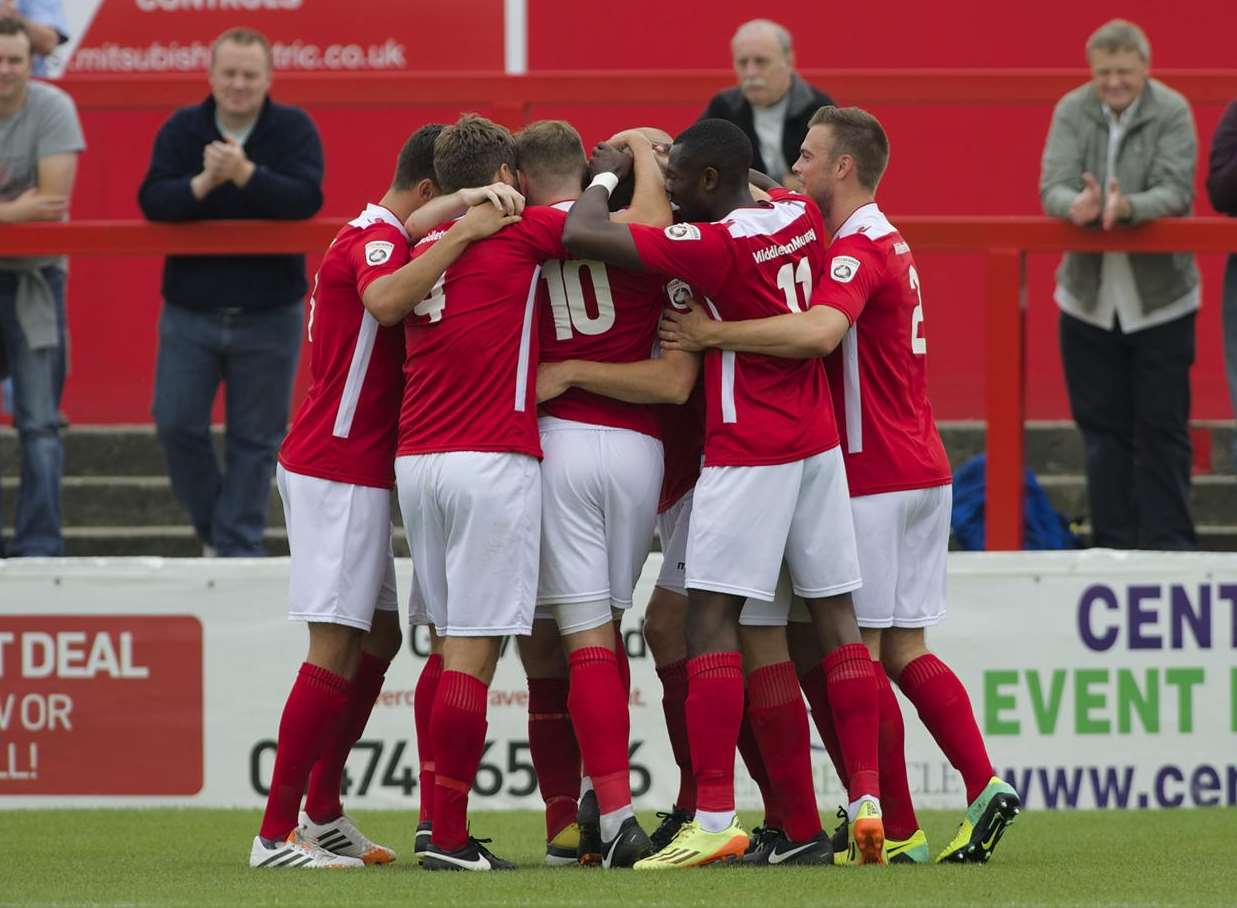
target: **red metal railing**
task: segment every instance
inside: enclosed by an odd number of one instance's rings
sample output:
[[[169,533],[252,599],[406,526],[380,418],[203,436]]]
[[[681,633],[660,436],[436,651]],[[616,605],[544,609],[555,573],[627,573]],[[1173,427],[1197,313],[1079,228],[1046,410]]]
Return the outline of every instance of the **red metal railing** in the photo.
[[[1214,253],[1237,251],[1237,220],[1218,218],[1167,219],[1137,228],[1106,233],[1082,230],[1055,219],[1036,217],[909,217],[893,219],[909,242],[919,250],[985,254],[988,264],[987,317],[987,545],[989,549],[1021,549],[1022,540],[1022,491],[1025,382],[1024,368],[1025,258],[1028,252],[1084,251],[1193,252]],[[320,252],[345,221],[331,218],[306,221],[219,221],[188,224],[155,224],[137,221],[88,221],[63,224],[32,224],[0,227],[0,247],[6,255],[139,255]]]

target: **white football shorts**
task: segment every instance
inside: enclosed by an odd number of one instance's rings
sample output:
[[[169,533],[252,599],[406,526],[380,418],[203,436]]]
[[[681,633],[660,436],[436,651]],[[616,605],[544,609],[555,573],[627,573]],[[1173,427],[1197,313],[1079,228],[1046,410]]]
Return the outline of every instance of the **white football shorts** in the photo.
[[[334,623],[369,631],[374,610],[399,611],[391,539],[391,496],[388,490],[329,480],[288,471],[280,463],[276,470],[276,482],[282,502],[290,550],[289,620]]]
[[[788,568],[793,592],[803,598],[823,598],[853,591],[862,585],[847,483],[839,446],[803,460],[774,465],[719,467],[704,467],[695,488],[686,559],[686,586],[773,602],[783,560]]]
[[[542,449],[542,525],[537,618],[555,617],[564,633],[599,627],[613,619],[611,609],[631,608],[633,590],[651,546],[663,470],[663,450],[660,440],[636,431],[545,417],[539,420]]]
[[[934,487],[861,496],[852,499],[851,504],[864,583],[852,596],[859,626],[873,628],[920,628],[938,624],[946,614],[947,563],[952,503],[952,485],[946,484]]]
[[[462,451],[400,456],[395,463],[399,500],[413,560],[416,592],[439,636],[483,636],[526,635],[531,632],[537,580],[541,506],[540,466],[536,458],[518,453]]]
[[[665,511],[657,516],[657,527],[663,555],[663,563],[655,585],[671,592],[686,596],[685,574],[687,542],[690,524],[694,490],[689,490]]]

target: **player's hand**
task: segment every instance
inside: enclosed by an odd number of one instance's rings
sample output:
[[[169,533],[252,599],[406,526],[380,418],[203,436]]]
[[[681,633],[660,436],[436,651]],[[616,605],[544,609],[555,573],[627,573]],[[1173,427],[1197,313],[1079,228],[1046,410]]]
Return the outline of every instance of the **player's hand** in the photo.
[[[497,182],[488,186],[460,190],[460,199],[468,207],[489,203],[506,214],[513,215],[521,214],[525,205],[525,198],[519,191],[505,183]]]
[[[629,149],[634,150],[653,146],[646,135],[638,129],[629,129],[617,133],[608,139],[605,143],[619,149]]]
[[[615,147],[607,143],[599,143],[594,149],[590,164],[590,175],[594,177],[600,173],[611,172],[615,174],[621,182],[632,170],[634,162],[633,156],[628,152]]]
[[[1102,219],[1102,226],[1104,230],[1111,230],[1120,222],[1127,220],[1130,216],[1130,207],[1127,196],[1122,195],[1117,178],[1113,177],[1109,181],[1108,187],[1105,197]]]
[[[66,196],[40,193],[36,187],[31,187],[14,199],[8,205],[5,220],[15,223],[38,221],[58,221],[63,219],[67,211],[68,201]]]
[[[707,338],[712,321],[692,297],[687,297],[677,304],[680,308],[665,308],[659,327],[659,337],[662,348],[666,350],[678,350],[691,353],[698,352],[712,345]]]
[[[551,400],[563,394],[572,386],[571,377],[572,364],[568,361],[551,363],[540,363],[538,369],[536,390],[538,404]]]
[[[472,207],[454,224],[449,232],[454,233],[458,232],[466,241],[471,242],[488,237],[504,227],[521,221],[521,216],[506,213],[503,209],[491,204],[479,204]]]
[[[1068,215],[1068,219],[1077,226],[1087,226],[1100,218],[1102,210],[1102,196],[1100,187],[1094,176],[1089,173],[1083,173],[1084,188],[1075,198],[1071,204]]]
[[[206,151],[216,172],[221,175],[224,182],[230,181],[240,186],[244,186],[256,168],[249,160],[243,148],[240,144],[229,138],[223,141],[215,141],[208,146]]]

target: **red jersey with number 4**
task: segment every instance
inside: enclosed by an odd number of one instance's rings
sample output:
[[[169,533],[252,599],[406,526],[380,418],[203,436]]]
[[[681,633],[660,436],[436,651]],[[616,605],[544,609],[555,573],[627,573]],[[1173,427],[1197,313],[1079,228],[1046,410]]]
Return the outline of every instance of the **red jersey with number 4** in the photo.
[[[643,264],[649,270],[682,279],[707,296],[701,302],[713,319],[732,321],[767,317],[805,310],[824,268],[824,226],[819,210],[810,198],[783,190],[772,191],[772,201],[733,211],[720,222],[675,224],[663,230],[637,226],[630,228]],[[706,434],[704,448],[706,466],[746,466],[784,463],[804,459],[839,444],[823,362],[819,359],[799,360],[713,349],[705,356]]]
[[[362,302],[363,291],[377,278],[393,273],[409,261],[409,239],[399,219],[386,208],[372,204],[339,232],[322,259],[311,300],[308,328],[311,385],[279,452],[279,460],[287,470],[324,479],[387,489],[394,484],[393,464],[403,383],[404,335],[399,327],[384,328],[366,311]]]
[[[839,229],[827,251],[826,275],[813,293],[812,304],[838,308],[853,324],[839,347],[826,361],[835,409],[841,428],[848,482],[852,496],[938,486],[952,482],[948,459],[936,426],[926,387],[926,349],[920,281],[909,246],[874,203],[858,208]]]
[[[561,240],[566,213],[547,207],[526,207],[521,221],[471,245],[447,270],[431,292],[405,320],[406,361],[404,398],[399,418],[398,455],[459,451],[505,451],[542,456],[536,419],[536,368],[538,360],[537,292],[542,262],[567,256]],[[413,246],[413,260],[426,252],[451,226],[442,224]]]
[[[665,298],[662,279],[654,275],[622,269],[591,260],[551,260],[542,265],[538,293],[540,312],[540,359],[546,363],[572,359],[614,363],[638,362],[647,359],[652,351]],[[588,424],[633,430],[660,438],[658,421],[652,407],[620,401],[575,388],[541,406],[543,414]],[[552,207],[567,213],[573,202],[566,201]]]

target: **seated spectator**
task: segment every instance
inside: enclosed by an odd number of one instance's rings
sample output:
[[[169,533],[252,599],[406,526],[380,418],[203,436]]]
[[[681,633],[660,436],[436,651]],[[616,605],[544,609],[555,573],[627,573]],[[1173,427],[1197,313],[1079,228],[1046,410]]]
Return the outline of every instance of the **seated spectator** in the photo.
[[[1219,213],[1237,217],[1237,101],[1232,101],[1224,112],[1213,137],[1206,185],[1211,204]],[[1223,288],[1222,316],[1225,364],[1230,395],[1235,414],[1237,411],[1237,252],[1228,257]],[[1235,438],[1232,456],[1237,466],[1237,438]]]
[[[1192,253],[1066,253],[1058,270],[1055,299],[1060,308],[1060,344],[1071,408],[1083,438],[1093,544],[1113,548],[1192,549],[1198,546],[1189,505],[1191,458],[1189,431],[1190,373],[1195,351],[1195,314],[1200,304],[1199,275]],[[1123,20],[1112,20],[1095,32],[1085,46],[1093,80],[1065,95],[1055,108],[1042,159],[1040,194],[1045,212],[1083,227],[1109,230],[1191,213],[1197,140],[1191,109],[1183,96],[1149,76],[1150,45],[1141,28]]]
[[[740,25],[731,41],[733,62],[739,86],[715,94],[699,119],[720,118],[735,123],[748,135],[754,150],[753,168],[788,186],[796,181],[790,168],[799,156],[799,148],[807,133],[809,120],[819,108],[835,103],[828,95],[810,85],[797,75],[791,35],[782,25],[766,19],[754,19]]]
[[[7,554],[17,556],[54,556],[63,554],[60,507],[63,454],[58,413],[63,378],[65,259],[54,257],[0,258],[0,358],[12,374],[15,422],[21,446],[21,482],[16,509],[15,534]],[[12,17],[0,19],[0,66],[13,77],[0,80],[0,223],[62,220],[66,216],[80,152],[86,147],[75,107],[68,95],[54,86],[32,80],[32,45],[26,26]]]
[[[304,255],[190,256],[167,256],[161,285],[165,303],[160,323],[153,414],[174,492],[187,509],[207,555],[260,557],[278,447],[285,433],[299,352],[307,281]],[[237,27],[223,33],[213,44],[209,79],[212,93],[203,103],[175,111],[156,136],[149,169],[139,191],[140,208],[150,220],[179,222],[214,219],[300,219],[312,217],[322,205],[323,154],[317,130],[305,112],[270,100],[272,63],[269,42],[257,31]],[[226,469],[219,465],[210,434],[211,407],[221,380],[226,387]]]

